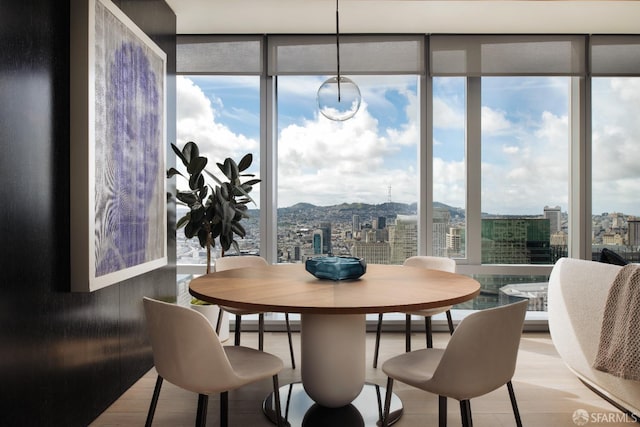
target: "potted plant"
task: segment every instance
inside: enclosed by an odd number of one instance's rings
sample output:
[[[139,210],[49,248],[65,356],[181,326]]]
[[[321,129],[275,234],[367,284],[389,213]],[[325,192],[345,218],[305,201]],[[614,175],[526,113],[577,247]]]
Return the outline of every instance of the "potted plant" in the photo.
[[[240,251],[235,236],[243,237],[247,234],[240,220],[249,218],[247,204],[254,201],[249,195],[254,185],[261,181],[250,174],[242,174],[252,165],[253,157],[250,153],[243,156],[239,163],[228,157],[221,163],[216,163],[226,180],[221,180],[206,169],[209,160],[200,154],[199,146],[194,142],[187,142],[182,149],[171,143],[172,149],[185,167],[187,175],[171,167],[167,172],[167,179],[178,175],[188,180],[189,190],[176,190],[177,201],[187,206],[190,210],[177,221],[176,228],[184,228],[185,237],[189,239],[197,236],[200,246],[206,249],[206,274],[211,273],[211,250],[218,240],[221,247],[222,255],[233,246],[239,255]],[[193,308],[199,308],[209,304],[194,298],[191,303]],[[215,327],[218,311],[217,306],[209,305],[216,313],[211,318]],[[209,184],[207,178],[213,179],[214,185]],[[250,178],[243,182],[243,178]]]

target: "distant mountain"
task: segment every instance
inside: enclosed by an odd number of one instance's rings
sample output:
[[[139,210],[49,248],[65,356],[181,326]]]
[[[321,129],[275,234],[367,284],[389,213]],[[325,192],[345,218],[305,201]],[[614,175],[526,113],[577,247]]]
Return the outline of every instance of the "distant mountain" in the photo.
[[[286,208],[281,208],[278,210],[283,209],[302,210],[317,208],[317,206],[309,203],[307,203],[302,202]]]

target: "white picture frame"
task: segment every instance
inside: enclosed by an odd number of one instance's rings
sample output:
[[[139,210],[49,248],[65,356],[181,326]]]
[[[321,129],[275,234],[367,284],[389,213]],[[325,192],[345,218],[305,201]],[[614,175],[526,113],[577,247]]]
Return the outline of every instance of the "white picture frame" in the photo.
[[[91,292],[167,265],[166,133],[166,54],[117,7],[109,0],[72,0],[70,22],[70,228],[71,291]]]

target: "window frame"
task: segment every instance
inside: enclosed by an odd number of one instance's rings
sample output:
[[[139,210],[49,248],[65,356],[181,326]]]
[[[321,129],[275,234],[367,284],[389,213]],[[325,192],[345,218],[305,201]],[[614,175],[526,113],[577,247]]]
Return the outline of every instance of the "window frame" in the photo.
[[[607,41],[607,35],[526,35],[525,40],[584,39],[584,52],[576,52],[583,69],[562,75],[571,75],[569,115],[569,242],[568,253],[571,258],[591,259],[591,196],[592,162],[591,131],[591,65],[592,39],[598,42],[600,50]],[[466,176],[467,184],[466,207],[466,245],[465,258],[456,259],[458,273],[470,275],[549,275],[554,265],[505,265],[481,263],[481,145],[469,141],[481,141],[481,75],[466,75]],[[261,176],[260,215],[261,255],[271,263],[277,262],[277,123],[277,80],[269,71],[269,38],[284,36],[219,35],[215,36],[209,35],[207,40],[260,40],[260,50],[262,69],[260,75],[260,172]],[[419,179],[418,198],[418,254],[432,255],[433,215],[433,74],[426,71],[420,74],[418,91],[420,107],[420,140],[418,150]],[[423,58],[425,70],[431,70],[432,43],[438,38],[462,39],[471,37],[496,39],[523,38],[510,35],[436,35],[400,35],[401,36],[423,37]],[[622,41],[626,43],[629,39],[640,47],[640,36],[629,35]],[[192,266],[179,266],[178,271],[198,272],[200,268]],[[362,35],[365,39],[391,37],[399,35]],[[308,40],[312,35],[286,35],[293,40],[297,37]],[[178,74],[190,74],[178,66]],[[621,75],[628,75],[628,71],[620,71]]]

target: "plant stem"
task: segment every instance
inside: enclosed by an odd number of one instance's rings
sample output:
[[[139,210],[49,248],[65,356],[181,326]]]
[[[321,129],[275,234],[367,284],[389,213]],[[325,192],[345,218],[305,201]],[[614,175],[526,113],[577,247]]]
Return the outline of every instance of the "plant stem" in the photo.
[[[211,272],[211,247],[212,241],[211,234],[209,231],[207,235],[206,250],[207,259],[206,262],[207,262],[206,269],[206,274],[210,274]]]

